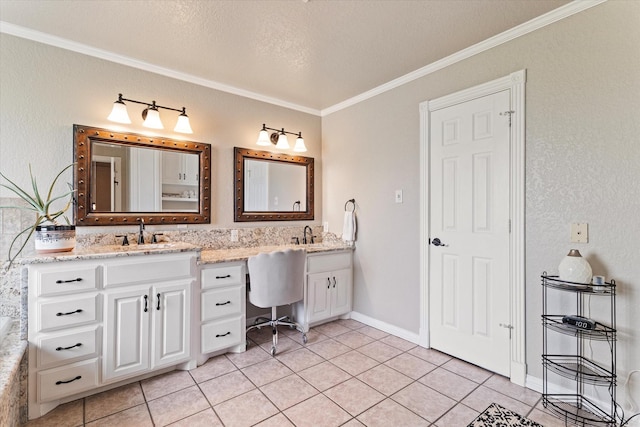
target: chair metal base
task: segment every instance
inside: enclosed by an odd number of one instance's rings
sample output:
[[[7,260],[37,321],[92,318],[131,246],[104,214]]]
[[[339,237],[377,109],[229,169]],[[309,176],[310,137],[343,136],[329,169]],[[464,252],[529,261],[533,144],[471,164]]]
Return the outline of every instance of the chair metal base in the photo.
[[[270,326],[272,329],[272,345],[270,353],[274,357],[277,351],[278,333],[277,326],[287,326],[292,329],[296,329],[302,333],[303,343],[307,344],[307,336],[301,325],[293,321],[287,316],[285,316],[278,318],[276,312],[276,308],[272,307],[272,318],[259,317],[256,319],[253,325],[246,328],[246,333],[253,329],[259,329],[263,327]]]

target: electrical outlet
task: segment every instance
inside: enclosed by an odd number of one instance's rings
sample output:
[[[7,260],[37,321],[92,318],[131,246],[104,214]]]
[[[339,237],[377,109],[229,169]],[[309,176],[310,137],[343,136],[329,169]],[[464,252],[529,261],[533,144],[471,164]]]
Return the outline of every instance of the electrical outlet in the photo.
[[[325,221],[323,224],[323,230],[325,233],[329,232],[329,225],[328,221]]]
[[[588,243],[588,223],[572,223],[571,226],[571,240],[570,238],[571,243]]]
[[[231,229],[231,236],[230,238],[231,242],[238,242],[239,237],[238,236],[238,231],[237,229],[233,229],[232,231]]]
[[[403,203],[403,191],[401,190],[396,190],[395,193],[395,203]]]

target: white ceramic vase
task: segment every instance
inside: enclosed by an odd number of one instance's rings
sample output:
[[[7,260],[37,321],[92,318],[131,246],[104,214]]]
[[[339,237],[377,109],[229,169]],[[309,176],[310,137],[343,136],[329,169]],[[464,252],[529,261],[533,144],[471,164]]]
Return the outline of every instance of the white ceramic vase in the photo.
[[[76,233],[75,226],[71,225],[67,226],[49,225],[36,226],[35,239],[35,248],[37,253],[50,253],[71,251],[75,248],[76,242]]]
[[[592,279],[592,269],[588,261],[581,256],[579,250],[571,249],[568,254],[561,262],[558,268],[559,270],[559,276],[560,280],[582,284],[590,284]]]

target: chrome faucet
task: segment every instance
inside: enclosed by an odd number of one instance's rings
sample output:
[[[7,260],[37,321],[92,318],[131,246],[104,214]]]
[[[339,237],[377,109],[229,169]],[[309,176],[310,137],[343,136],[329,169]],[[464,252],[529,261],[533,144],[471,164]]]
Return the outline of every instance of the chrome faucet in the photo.
[[[145,228],[144,223],[144,219],[139,220],[141,221],[139,225],[139,234],[137,243],[140,245],[144,244],[144,230]]]
[[[313,232],[310,226],[306,225],[303,232],[303,244],[307,244],[308,243],[312,244],[314,243],[314,239]],[[307,241],[307,230],[309,231],[310,241]]]

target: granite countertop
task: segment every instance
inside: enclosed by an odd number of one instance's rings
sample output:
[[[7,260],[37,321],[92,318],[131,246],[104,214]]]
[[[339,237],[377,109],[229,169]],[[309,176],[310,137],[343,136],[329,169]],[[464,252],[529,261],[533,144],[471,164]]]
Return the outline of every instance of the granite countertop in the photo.
[[[23,258],[19,262],[24,265],[63,261],[88,260],[170,253],[189,252],[195,251],[199,253],[199,265],[237,261],[243,261],[262,252],[270,252],[289,248],[298,249],[304,249],[309,253],[314,253],[344,250],[353,250],[353,246],[349,246],[345,244],[323,243],[304,245],[284,245],[243,247],[223,249],[208,249],[192,244],[180,242],[162,242],[164,243],[125,246],[117,245],[97,245],[68,252],[62,252],[46,254],[40,254]]]
[[[28,264],[47,263],[61,261],[86,260],[122,257],[158,254],[197,251],[201,251],[201,247],[192,244],[180,242],[161,242],[163,243],[147,244],[141,245],[133,244],[128,246],[116,245],[98,245],[66,252],[60,252],[45,254],[40,254],[20,259],[20,264]]]
[[[19,368],[21,360],[27,349],[27,341],[20,339],[19,328],[19,321],[14,321],[9,331],[2,344],[0,352],[0,397],[5,398],[5,394],[10,383],[11,383],[10,379],[14,377]]]
[[[246,247],[227,249],[203,249],[200,255],[199,265],[227,262],[240,261],[244,261],[251,257],[260,253],[277,251],[287,249],[304,249],[309,253],[314,253],[345,250],[353,250],[353,246],[342,245],[338,244],[321,244],[299,245],[260,246],[252,247]]]

